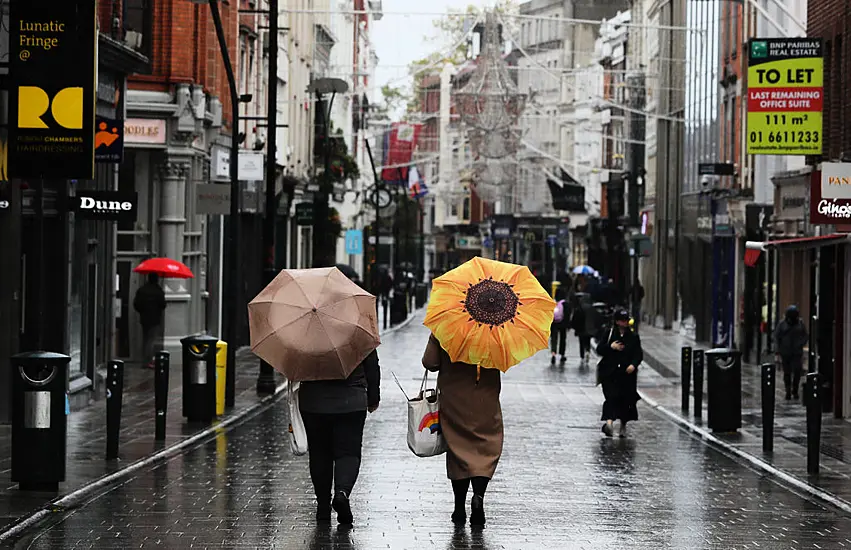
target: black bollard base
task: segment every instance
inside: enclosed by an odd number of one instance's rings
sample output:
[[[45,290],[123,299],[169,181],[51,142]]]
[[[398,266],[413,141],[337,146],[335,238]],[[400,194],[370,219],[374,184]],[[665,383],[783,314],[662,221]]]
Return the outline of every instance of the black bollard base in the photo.
[[[772,363],[763,364],[761,372],[762,378],[761,390],[763,433],[763,451],[767,453],[773,452],[774,434],[774,422],[776,382],[776,366]]]
[[[19,491],[54,493],[58,493],[59,487],[59,482],[33,482],[19,482]]]

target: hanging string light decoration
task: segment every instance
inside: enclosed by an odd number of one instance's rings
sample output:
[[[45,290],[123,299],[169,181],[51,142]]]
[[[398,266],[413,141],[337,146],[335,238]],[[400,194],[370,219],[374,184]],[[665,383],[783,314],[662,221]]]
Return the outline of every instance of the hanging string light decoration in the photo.
[[[467,128],[471,146],[476,156],[488,158],[503,158],[519,150],[521,133],[518,127],[518,121],[525,108],[527,96],[520,93],[509,72],[508,66],[502,56],[498,22],[495,14],[491,12],[486,15],[480,55],[477,60],[477,65],[466,85],[454,95],[456,111]]]

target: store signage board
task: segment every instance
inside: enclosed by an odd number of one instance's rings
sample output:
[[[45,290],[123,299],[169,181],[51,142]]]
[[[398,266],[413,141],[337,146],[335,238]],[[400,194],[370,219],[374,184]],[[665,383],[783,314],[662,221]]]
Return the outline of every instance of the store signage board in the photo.
[[[9,18],[9,72],[11,79],[9,86],[9,177],[21,178],[94,179],[97,36],[95,0],[28,0],[11,3]]]
[[[137,217],[138,203],[138,197],[136,192],[113,191],[91,191],[78,189],[75,196],[71,198],[72,209],[80,219],[111,221],[135,222]]]
[[[821,225],[847,224],[851,223],[851,163],[830,163],[826,162],[821,165],[821,173],[815,172],[815,177],[810,186],[810,220],[812,224]]]
[[[821,40],[814,38],[781,38],[759,39],[749,41],[748,76],[747,153],[755,155],[818,155],[822,154],[823,100],[823,53]]]
[[[346,253],[352,255],[363,255],[363,230],[347,230],[345,236],[345,241]]]
[[[125,144],[132,144],[148,146],[155,145],[165,145],[167,141],[166,128],[166,121],[161,119],[151,119],[131,118],[124,121],[124,140]]]
[[[121,163],[123,159],[124,131],[123,121],[99,116],[96,119],[95,150],[95,161],[99,163]]]
[[[197,210],[199,214],[214,215],[230,215],[231,189],[229,185],[221,184],[199,184],[197,187]]]
[[[263,153],[251,152],[239,152],[238,159],[238,178],[242,181],[263,181],[265,173],[265,156]]]
[[[295,211],[297,224],[300,226],[309,226],[314,224],[314,210],[312,202],[302,202],[295,205]]]

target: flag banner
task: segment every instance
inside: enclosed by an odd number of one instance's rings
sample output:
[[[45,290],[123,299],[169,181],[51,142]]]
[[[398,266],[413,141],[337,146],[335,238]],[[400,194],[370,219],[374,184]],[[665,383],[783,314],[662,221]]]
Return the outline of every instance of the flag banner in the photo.
[[[408,188],[411,198],[416,200],[427,196],[429,192],[428,188],[418,170],[416,166],[412,166],[409,170],[408,181]]]
[[[422,125],[399,122],[392,124],[390,131],[385,135],[384,166],[382,170],[382,181],[398,185],[406,185],[408,181],[409,166],[401,166],[411,162],[413,153],[416,148]]]

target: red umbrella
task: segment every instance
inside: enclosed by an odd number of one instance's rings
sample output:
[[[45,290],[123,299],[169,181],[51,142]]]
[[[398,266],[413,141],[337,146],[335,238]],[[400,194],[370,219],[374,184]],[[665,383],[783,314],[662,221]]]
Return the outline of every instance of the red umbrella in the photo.
[[[156,274],[164,278],[180,278],[185,279],[194,278],[192,271],[184,264],[178,261],[167,258],[151,258],[143,262],[132,271],[139,273],[151,273]]]

